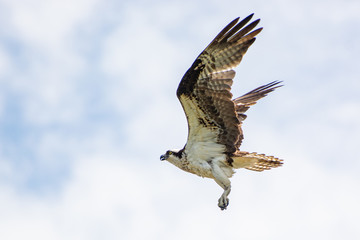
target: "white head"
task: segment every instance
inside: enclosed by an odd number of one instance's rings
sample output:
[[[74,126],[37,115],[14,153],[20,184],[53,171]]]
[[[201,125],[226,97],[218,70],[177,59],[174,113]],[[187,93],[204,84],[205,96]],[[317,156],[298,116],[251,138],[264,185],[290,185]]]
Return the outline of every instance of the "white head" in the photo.
[[[166,153],[160,156],[160,160],[162,161],[166,160],[172,163],[176,162],[174,161],[178,161],[182,158],[181,157],[183,150],[173,149],[175,150],[170,150],[166,151]]]

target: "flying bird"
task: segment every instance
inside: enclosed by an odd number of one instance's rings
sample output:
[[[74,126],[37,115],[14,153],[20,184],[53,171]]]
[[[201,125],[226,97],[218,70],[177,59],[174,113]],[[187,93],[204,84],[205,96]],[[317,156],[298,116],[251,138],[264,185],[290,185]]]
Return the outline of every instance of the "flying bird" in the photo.
[[[187,142],[181,150],[169,150],[159,158],[165,160],[185,171],[204,177],[211,178],[224,190],[218,201],[218,205],[222,211],[226,209],[229,203],[228,195],[231,189],[231,183],[229,179],[235,173],[234,169],[243,168],[255,171],[262,171],[281,166],[282,159],[253,152],[239,151],[243,138],[242,123],[246,118],[245,112],[260,99],[281,86],[278,80],[259,87],[237,98],[232,99],[231,88],[235,74],[234,69],[241,61],[248,48],[254,43],[256,36],[263,28],[254,29],[261,19],[258,19],[248,24],[254,14],[252,14],[241,21],[237,18],[228,24],[201,53],[184,75],[177,89],[177,96],[180,101],[187,118],[188,126],[188,135]]]

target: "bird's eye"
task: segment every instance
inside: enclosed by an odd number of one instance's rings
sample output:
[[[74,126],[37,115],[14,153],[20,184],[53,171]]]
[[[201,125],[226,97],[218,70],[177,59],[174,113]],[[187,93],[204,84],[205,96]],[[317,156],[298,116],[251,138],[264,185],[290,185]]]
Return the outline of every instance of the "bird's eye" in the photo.
[[[169,151],[166,152],[166,155],[172,155],[173,152],[169,150]]]

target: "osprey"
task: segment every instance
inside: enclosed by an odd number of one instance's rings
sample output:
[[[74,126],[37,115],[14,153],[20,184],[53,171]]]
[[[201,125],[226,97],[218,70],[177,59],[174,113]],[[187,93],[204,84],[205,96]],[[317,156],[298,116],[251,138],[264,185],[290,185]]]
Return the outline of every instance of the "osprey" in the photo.
[[[180,101],[187,118],[188,126],[188,135],[187,142],[182,150],[169,150],[159,158],[168,161],[183,170],[200,176],[214,179],[216,183],[222,187],[224,191],[218,201],[218,205],[222,211],[226,209],[229,203],[228,195],[231,189],[230,179],[234,173],[234,169],[243,168],[255,171],[262,171],[281,166],[283,161],[275,157],[253,152],[252,153],[239,150],[243,137],[241,126],[246,117],[245,112],[260,99],[264,97],[275,89],[281,86],[279,81],[275,81],[257,88],[237,98],[232,99],[231,88],[235,74],[234,68],[238,65],[249,47],[254,43],[255,37],[263,28],[254,29],[261,19],[256,20],[247,25],[253,15],[253,13],[238,23],[239,17],[229,23],[213,40],[198,57],[182,78],[177,90],[177,96]]]

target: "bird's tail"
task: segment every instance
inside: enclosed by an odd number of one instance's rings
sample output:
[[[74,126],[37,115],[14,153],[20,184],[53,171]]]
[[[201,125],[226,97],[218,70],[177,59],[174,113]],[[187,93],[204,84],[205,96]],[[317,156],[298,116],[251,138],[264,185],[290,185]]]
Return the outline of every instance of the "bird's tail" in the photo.
[[[263,154],[245,152],[243,151],[238,151],[232,157],[233,161],[232,164],[234,168],[244,168],[255,171],[260,171],[267,170],[281,166],[283,164],[283,160],[280,159],[272,156],[267,156]]]

